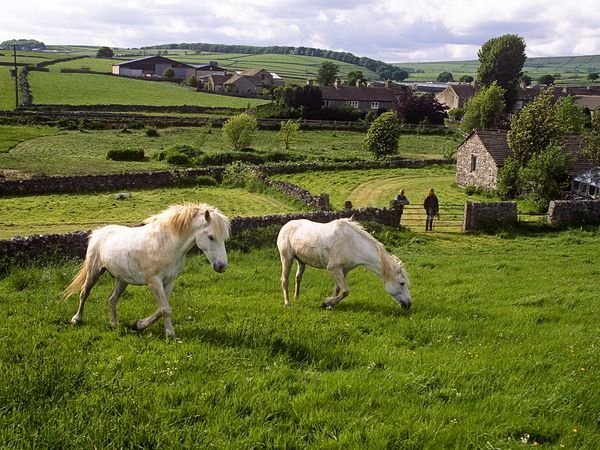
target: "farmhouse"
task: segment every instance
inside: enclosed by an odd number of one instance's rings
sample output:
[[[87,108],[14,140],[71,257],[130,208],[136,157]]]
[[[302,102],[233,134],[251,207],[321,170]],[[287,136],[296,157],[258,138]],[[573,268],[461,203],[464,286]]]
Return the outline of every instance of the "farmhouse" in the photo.
[[[495,189],[497,185],[498,172],[511,152],[507,142],[506,130],[473,130],[459,146],[457,151],[456,176],[456,184],[461,187],[476,186],[488,189]],[[578,155],[581,143],[579,135],[568,135],[565,139],[565,144],[569,160],[567,170],[568,175],[572,177],[580,174],[593,167],[592,162]]]
[[[267,70],[258,68],[259,69],[250,69],[239,72],[232,76],[223,83],[223,90],[226,92],[244,96],[254,96],[262,94],[264,88],[283,86],[284,84],[283,80],[276,74],[268,72]]]
[[[442,91],[438,93],[435,97],[438,102],[448,107],[448,109],[463,108],[468,100],[478,91],[474,83],[449,83],[447,87]]]
[[[162,56],[150,56],[112,65],[112,73],[116,75],[144,78],[159,78],[163,77],[165,70],[170,68],[174,70],[175,74],[174,78],[183,79],[196,74],[196,67],[190,64],[182,63],[176,61]]]
[[[348,105],[362,112],[375,111],[383,109],[388,110],[392,110],[396,109],[396,98],[392,90],[385,87],[344,86],[338,78],[333,86],[321,86],[323,106],[331,108],[338,108],[344,105]]]

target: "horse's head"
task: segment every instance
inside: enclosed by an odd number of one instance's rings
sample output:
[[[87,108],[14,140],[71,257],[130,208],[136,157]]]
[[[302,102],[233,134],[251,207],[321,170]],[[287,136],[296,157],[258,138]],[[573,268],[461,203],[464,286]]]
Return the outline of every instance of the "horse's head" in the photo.
[[[201,249],[208,259],[215,271],[221,273],[227,269],[228,261],[225,245],[225,241],[229,238],[230,227],[229,220],[217,210],[207,210],[195,220],[201,219],[204,224],[198,228],[195,234],[196,245]]]
[[[412,302],[411,296],[408,288],[409,286],[409,279],[403,263],[393,256],[396,264],[393,265],[393,270],[389,277],[385,281],[385,286],[386,290],[402,308],[407,310],[410,309]]]

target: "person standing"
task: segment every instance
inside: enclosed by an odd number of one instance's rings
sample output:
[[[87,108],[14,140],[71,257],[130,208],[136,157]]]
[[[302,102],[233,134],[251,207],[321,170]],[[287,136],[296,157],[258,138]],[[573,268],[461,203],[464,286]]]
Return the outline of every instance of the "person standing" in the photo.
[[[425,199],[423,205],[426,212],[426,231],[432,231],[433,221],[435,217],[439,215],[439,202],[433,188],[431,188],[428,193],[428,195]]]
[[[401,189],[394,199],[395,200],[391,203],[393,204],[393,208],[396,209],[399,213],[399,217],[398,224],[400,224],[401,219],[403,212],[404,206],[410,204],[410,200],[406,197],[404,189]]]

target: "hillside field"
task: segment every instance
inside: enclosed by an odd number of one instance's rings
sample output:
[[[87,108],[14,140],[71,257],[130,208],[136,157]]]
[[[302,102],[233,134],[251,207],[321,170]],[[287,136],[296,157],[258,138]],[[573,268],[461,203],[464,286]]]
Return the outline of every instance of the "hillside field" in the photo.
[[[479,235],[419,235],[378,226],[373,230],[389,249],[407,263],[414,305],[408,313],[403,313],[374,274],[359,268],[349,275],[350,295],[332,311],[318,308],[323,298],[331,292],[331,280],[325,271],[306,269],[301,299],[285,310],[279,285],[279,259],[274,244],[245,254],[230,250],[230,267],[223,275],[211,271],[204,256],[190,256],[184,274],[177,280],[171,301],[176,339],[166,341],[161,320],[144,332],[132,332],[126,325],[152,312],[155,306],[146,287],[130,287],[118,307],[121,327],[110,329],[106,299],[113,284],[107,274],[90,294],[83,325],[75,328],[68,323],[76,308],[76,299],[62,300],[59,295],[78,268],[76,263],[12,269],[0,278],[0,307],[5,315],[0,327],[0,442],[2,448],[333,448],[488,448],[519,449],[528,447],[594,449],[599,441],[600,388],[598,295],[590,288],[590,280],[600,275],[596,262],[599,228],[538,234]]]

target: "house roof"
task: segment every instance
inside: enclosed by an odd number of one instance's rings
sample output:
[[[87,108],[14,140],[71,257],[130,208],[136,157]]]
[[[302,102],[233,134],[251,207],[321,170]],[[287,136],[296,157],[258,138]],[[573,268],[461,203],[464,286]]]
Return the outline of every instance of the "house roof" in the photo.
[[[595,111],[600,105],[600,96],[584,95],[575,95],[574,98],[575,103],[580,106],[587,107],[591,111]]]
[[[368,101],[391,102],[395,102],[396,99],[392,91],[388,89],[379,87],[366,87],[344,86],[334,87],[336,86],[322,86],[321,89],[323,100],[336,101]]]
[[[227,70],[219,66],[211,64],[206,64],[204,65],[193,65],[196,69],[197,70],[207,71],[224,72]]]
[[[596,187],[600,187],[600,166],[596,166],[588,170],[573,177],[573,180],[582,183],[588,184]]]
[[[115,64],[115,66],[140,68],[141,69],[153,67],[157,64],[169,64],[175,67],[188,67],[193,68],[194,66],[186,63],[182,63],[162,56],[154,55],[127,61],[121,63]]]
[[[471,132],[460,145],[461,146],[467,141],[476,137],[480,140],[498,167],[502,167],[505,161],[512,151],[508,146],[506,130],[484,130],[478,129]],[[579,151],[581,147],[581,139],[580,135],[574,134],[570,134],[565,137],[565,148],[567,152],[568,161],[567,174],[573,176],[586,171],[593,167],[593,163],[589,160],[579,155]]]
[[[457,84],[449,83],[448,88],[454,91],[456,95],[460,98],[468,99],[474,95],[476,91],[476,87],[469,83],[461,83]]]
[[[212,75],[205,76],[207,77],[205,78],[210,78],[214,84],[224,84],[228,79],[232,77],[232,75],[210,74]]]
[[[261,72],[270,73],[264,69],[260,68],[255,68],[251,69],[247,69],[240,72],[237,74],[244,76],[248,76],[252,77],[257,75]]]

